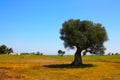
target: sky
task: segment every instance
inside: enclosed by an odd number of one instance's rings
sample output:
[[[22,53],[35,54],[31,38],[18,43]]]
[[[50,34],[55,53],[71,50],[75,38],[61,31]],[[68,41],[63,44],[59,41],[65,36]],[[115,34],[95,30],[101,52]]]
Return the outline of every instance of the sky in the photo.
[[[75,50],[73,50],[65,49],[62,40],[60,40],[60,34],[59,32],[62,27],[62,23],[70,19],[90,20],[94,22],[95,23],[101,23],[106,29],[109,39],[108,41],[104,43],[104,44],[106,48],[106,53],[113,52],[111,53],[116,53],[116,52],[120,53],[120,36],[119,38],[120,32],[120,20],[119,22],[120,16],[120,0],[0,0],[0,45],[4,44],[8,46],[13,48],[14,52],[18,53],[21,52],[35,52],[39,51],[45,54],[50,55],[55,55],[59,49],[66,51],[66,54],[74,54]]]

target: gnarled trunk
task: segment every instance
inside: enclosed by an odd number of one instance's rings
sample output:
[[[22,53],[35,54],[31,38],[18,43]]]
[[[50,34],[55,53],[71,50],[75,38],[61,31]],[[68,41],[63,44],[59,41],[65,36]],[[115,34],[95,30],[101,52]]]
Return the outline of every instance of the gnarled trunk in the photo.
[[[82,62],[81,51],[83,50],[79,48],[77,48],[77,50],[75,54],[74,60],[71,64],[71,65],[75,65],[75,66],[84,64]]]

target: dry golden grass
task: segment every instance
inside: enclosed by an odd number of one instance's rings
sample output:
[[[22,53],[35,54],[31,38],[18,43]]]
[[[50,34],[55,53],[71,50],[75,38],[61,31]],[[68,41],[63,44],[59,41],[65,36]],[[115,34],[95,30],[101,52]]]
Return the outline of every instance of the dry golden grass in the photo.
[[[80,67],[76,67],[68,65],[68,64],[72,62],[73,58],[73,56],[57,57],[59,56],[42,56],[24,55],[20,56],[8,55],[0,55],[0,80],[120,80],[120,55],[112,56],[91,56],[83,57],[83,62],[86,64]]]

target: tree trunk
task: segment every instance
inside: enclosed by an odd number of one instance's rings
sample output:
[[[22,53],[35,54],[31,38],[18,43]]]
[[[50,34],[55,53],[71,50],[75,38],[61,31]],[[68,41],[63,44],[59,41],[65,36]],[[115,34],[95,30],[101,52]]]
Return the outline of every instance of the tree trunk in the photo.
[[[77,47],[77,52],[76,50],[74,61],[70,64],[72,65],[79,66],[77,65],[82,65],[83,64],[82,61],[81,53],[82,49],[78,48]]]

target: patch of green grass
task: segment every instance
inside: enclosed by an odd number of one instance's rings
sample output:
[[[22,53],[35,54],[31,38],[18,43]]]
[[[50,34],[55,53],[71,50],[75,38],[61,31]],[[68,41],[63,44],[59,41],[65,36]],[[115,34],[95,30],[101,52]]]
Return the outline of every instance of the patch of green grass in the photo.
[[[118,61],[120,59],[120,55],[113,55],[109,56],[85,56],[86,61],[87,60],[94,61]],[[83,56],[83,58],[84,58],[84,57]]]

